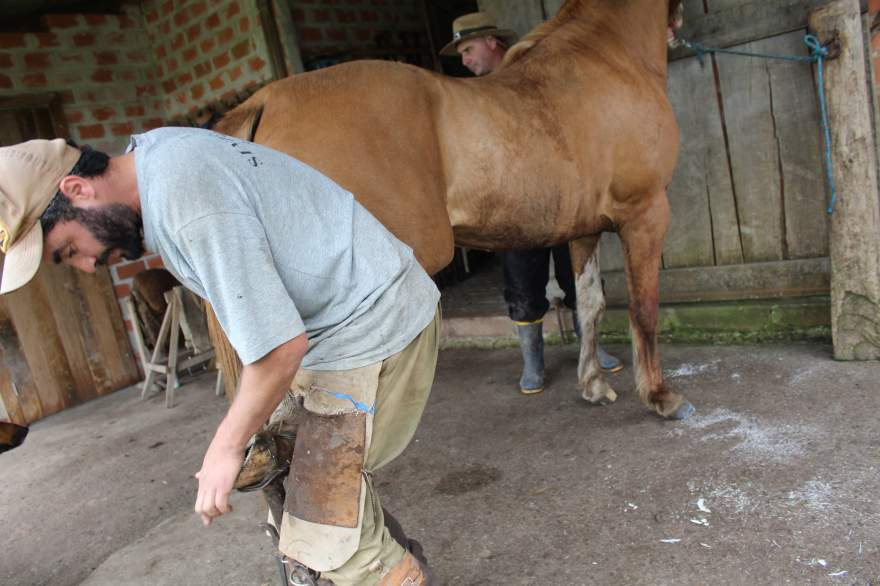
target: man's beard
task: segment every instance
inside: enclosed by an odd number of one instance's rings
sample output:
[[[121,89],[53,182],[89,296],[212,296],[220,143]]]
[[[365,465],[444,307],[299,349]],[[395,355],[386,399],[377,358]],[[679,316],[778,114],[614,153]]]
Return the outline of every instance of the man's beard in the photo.
[[[78,208],[76,218],[83,226],[87,228],[98,241],[106,247],[95,263],[100,266],[106,265],[113,253],[118,251],[125,260],[134,260],[144,255],[144,249],[142,235],[143,227],[141,215],[136,211],[122,204],[109,204],[98,208]]]

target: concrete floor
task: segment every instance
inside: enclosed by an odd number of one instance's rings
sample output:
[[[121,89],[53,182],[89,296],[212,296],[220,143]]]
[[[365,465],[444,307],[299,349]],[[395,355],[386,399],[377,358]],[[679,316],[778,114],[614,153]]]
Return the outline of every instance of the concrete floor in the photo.
[[[687,422],[665,422],[651,415],[635,398],[630,368],[610,379],[622,396],[613,407],[589,407],[579,399],[574,387],[576,347],[548,347],[547,364],[551,377],[545,394],[526,398],[516,393],[518,350],[452,350],[443,352],[431,401],[413,445],[377,477],[384,503],[421,542],[443,585],[525,585],[880,584],[880,435],[876,432],[880,398],[880,363],[834,363],[827,347],[811,345],[712,347],[667,346],[663,348],[666,377],[696,405],[699,412]],[[206,376],[179,389],[177,406],[167,410],[158,396],[142,403],[132,388],[37,422],[23,446],[0,456],[0,585],[247,585],[276,584],[271,547],[257,527],[262,518],[260,496],[236,495],[234,512],[205,530],[191,511],[196,485],[192,477],[226,404],[212,394],[213,377]],[[628,359],[628,349],[610,348]]]

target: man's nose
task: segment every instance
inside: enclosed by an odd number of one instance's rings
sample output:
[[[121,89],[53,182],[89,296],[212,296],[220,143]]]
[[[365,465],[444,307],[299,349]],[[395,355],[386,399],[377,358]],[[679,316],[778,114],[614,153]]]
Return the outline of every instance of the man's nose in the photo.
[[[79,256],[71,263],[73,267],[84,272],[89,273],[94,273],[96,269],[97,258],[95,257]]]

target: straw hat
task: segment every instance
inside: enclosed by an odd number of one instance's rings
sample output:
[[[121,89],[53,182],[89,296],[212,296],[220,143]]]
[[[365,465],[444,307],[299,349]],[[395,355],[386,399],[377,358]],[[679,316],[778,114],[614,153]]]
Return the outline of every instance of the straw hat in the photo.
[[[43,235],[39,219],[56,193],[60,182],[75,166],[81,154],[79,150],[68,145],[64,139],[34,140],[12,146],[0,147],[0,249],[5,255],[0,286],[0,294],[5,294],[26,285],[37,272],[42,257]]]
[[[474,38],[492,36],[509,45],[516,41],[517,35],[513,30],[499,29],[491,16],[483,11],[464,15],[456,19],[453,23],[453,40],[441,49],[440,55],[447,56],[454,56],[458,55],[456,48],[463,41]]]

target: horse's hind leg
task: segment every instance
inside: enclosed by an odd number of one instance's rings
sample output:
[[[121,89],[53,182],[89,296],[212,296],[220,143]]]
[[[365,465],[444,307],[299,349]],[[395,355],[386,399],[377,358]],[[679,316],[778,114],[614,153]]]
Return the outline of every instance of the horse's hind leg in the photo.
[[[578,376],[583,399],[595,404],[603,404],[616,401],[617,395],[604,379],[596,354],[598,327],[605,305],[600,276],[597,249],[599,235],[574,240],[570,244],[570,248],[575,280],[577,304],[577,314],[581,330],[581,343],[578,370]]]
[[[693,405],[665,384],[662,374],[657,339],[657,331],[659,307],[659,275],[663,244],[669,221],[669,207],[665,192],[651,195],[650,204],[623,225],[620,232],[624,252],[629,301],[630,324],[632,336],[633,356],[637,390],[642,401],[660,415],[667,418],[684,419],[694,411]]]

